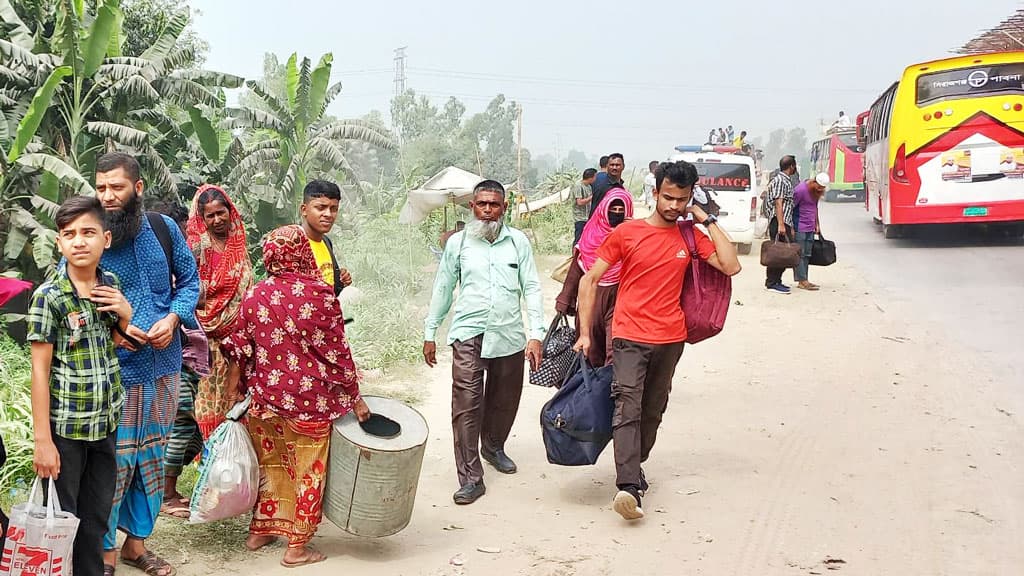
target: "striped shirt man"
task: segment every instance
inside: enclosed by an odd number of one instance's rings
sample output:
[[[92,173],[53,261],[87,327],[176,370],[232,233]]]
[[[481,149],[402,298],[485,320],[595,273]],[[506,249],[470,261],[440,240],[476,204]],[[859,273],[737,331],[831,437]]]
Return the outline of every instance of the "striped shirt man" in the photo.
[[[776,219],[776,201],[781,199],[783,203],[783,220],[786,225],[792,227],[793,225],[793,212],[794,188],[790,176],[780,171],[770,182],[766,191],[765,202],[765,215],[769,220]]]

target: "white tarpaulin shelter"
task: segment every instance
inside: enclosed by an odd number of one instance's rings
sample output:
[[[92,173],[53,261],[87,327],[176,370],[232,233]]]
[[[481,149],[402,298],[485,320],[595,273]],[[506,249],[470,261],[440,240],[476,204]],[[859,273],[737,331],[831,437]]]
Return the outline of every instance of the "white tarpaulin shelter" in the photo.
[[[480,176],[456,167],[447,167],[424,183],[421,187],[408,192],[407,200],[399,215],[399,224],[417,224],[426,219],[430,212],[436,209],[442,208],[449,203],[466,205],[470,201],[474,187],[485,179]]]
[[[572,188],[573,187],[569,186],[560,191],[539,199],[531,200],[527,203],[519,203],[517,207],[517,216],[521,216],[531,212],[537,211],[552,205],[567,202],[571,194]]]

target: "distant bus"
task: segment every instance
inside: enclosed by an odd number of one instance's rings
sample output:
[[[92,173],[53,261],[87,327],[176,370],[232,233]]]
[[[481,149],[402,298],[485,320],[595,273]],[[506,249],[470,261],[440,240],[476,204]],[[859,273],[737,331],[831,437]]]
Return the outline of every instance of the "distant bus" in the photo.
[[[811,171],[809,177],[821,172],[829,174],[831,183],[825,197],[825,201],[836,201],[840,195],[852,195],[863,200],[864,187],[863,180],[863,145],[857,141],[856,127],[835,127],[828,131],[826,137],[813,143],[810,152]]]
[[[883,226],[885,238],[899,237],[910,224],[982,222],[1016,235],[1024,235],[1024,60],[1024,50],[949,58],[913,65],[872,104],[864,127],[866,203],[868,213]]]

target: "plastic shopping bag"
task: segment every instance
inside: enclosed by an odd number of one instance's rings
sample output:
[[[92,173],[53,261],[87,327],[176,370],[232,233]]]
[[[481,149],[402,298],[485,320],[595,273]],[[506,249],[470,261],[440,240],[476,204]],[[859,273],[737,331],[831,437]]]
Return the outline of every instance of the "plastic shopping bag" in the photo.
[[[41,479],[36,478],[28,502],[14,506],[11,512],[7,537],[0,559],[0,576],[62,576],[71,573],[73,545],[80,519],[61,509],[54,482],[48,482],[47,502],[45,506],[36,503],[36,497],[40,490]]]
[[[217,427],[205,444],[196,484],[191,498],[190,511],[190,523],[195,524],[221,520],[242,515],[251,511],[256,503],[259,485],[259,475],[258,460],[246,426],[238,421],[248,409],[251,398],[247,398],[228,411],[227,419]]]

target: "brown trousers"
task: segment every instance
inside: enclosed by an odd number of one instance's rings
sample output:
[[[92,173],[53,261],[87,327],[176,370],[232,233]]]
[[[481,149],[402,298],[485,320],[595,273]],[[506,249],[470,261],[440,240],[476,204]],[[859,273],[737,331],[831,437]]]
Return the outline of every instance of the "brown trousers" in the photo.
[[[620,489],[629,486],[640,487],[641,463],[647,460],[654,445],[658,429],[667,406],[674,372],[683,351],[684,343],[656,344],[645,344],[617,338],[613,342],[614,379],[612,385],[612,394],[615,404],[613,419],[613,434],[616,469],[616,484]]]
[[[479,454],[480,447],[489,452],[504,448],[505,443],[510,434],[519,406],[523,385],[525,352],[521,351],[508,356],[496,358],[481,358],[483,335],[464,341],[457,341],[452,345],[453,353],[452,373],[453,377],[452,421],[456,464],[460,485],[479,482],[483,476],[483,467]]]

